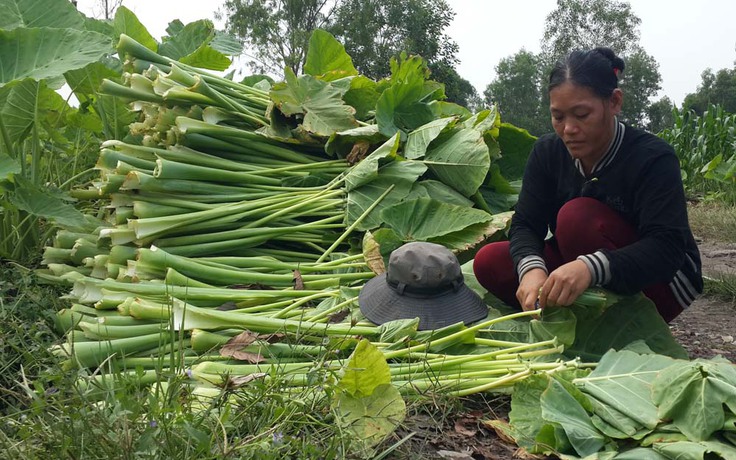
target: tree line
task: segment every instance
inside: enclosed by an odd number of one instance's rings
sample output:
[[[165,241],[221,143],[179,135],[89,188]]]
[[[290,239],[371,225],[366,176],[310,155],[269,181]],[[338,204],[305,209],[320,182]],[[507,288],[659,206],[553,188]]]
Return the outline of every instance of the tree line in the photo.
[[[654,100],[661,87],[662,79],[656,59],[640,45],[640,20],[627,1],[609,0],[558,0],[556,9],[547,15],[539,54],[522,49],[495,65],[495,77],[481,94],[457,72],[458,45],[445,32],[456,15],[446,0],[228,0],[215,15],[225,21],[227,31],[246,43],[245,61],[252,72],[281,77],[286,66],[299,75],[305,62],[309,38],[314,29],[326,29],[343,43],[355,66],[362,74],[377,80],[390,75],[389,60],[403,52],[420,55],[427,61],[433,79],[444,84],[447,100],[475,109],[497,104],[505,120],[538,135],[551,131],[546,93],[546,78],[555,62],[572,50],[608,46],[624,59],[626,66],[620,83],[626,97],[621,117],[628,123],[658,132],[672,124],[675,105],[667,96]],[[704,70],[699,87],[684,99],[682,110],[701,114],[712,104],[720,104],[728,113],[736,113],[736,63],[733,69]]]

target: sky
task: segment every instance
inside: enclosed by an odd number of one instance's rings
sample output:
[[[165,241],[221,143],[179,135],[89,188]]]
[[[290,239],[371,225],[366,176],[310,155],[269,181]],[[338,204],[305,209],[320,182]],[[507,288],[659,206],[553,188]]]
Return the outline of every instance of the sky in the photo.
[[[706,69],[732,68],[736,59],[736,0],[629,0],[633,11],[640,19],[640,44],[658,62],[663,86],[657,97],[667,96],[679,105],[687,94],[695,91],[701,81],[701,73]],[[556,8],[556,0],[447,0],[456,14],[452,24],[445,32],[459,45],[459,74],[473,84],[480,94],[495,76],[495,67],[501,59],[511,56],[523,48],[532,52],[539,52],[546,16]],[[219,0],[124,0],[123,5],[132,10],[157,39],[164,35],[167,24],[175,18],[185,23],[204,18],[214,19],[214,12],[224,3]],[[78,8],[88,16],[100,17],[99,0],[78,0]]]

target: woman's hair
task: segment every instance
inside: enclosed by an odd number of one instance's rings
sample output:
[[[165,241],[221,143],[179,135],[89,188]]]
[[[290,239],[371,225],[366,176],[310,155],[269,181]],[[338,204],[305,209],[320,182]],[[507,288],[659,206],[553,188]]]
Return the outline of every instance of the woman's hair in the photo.
[[[617,56],[609,47],[599,47],[592,50],[586,51],[577,50],[570,53],[563,59],[557,62],[550,74],[548,87],[548,91],[568,81],[581,86],[589,88],[597,95],[604,98],[608,98],[618,86],[618,76],[624,69],[625,65],[623,60]]]

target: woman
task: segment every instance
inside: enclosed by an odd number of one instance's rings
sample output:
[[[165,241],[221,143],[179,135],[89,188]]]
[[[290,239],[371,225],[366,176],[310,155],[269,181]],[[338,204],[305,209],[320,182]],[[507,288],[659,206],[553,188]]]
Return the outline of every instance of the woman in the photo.
[[[618,87],[618,76],[624,69],[624,62],[607,47],[588,51],[575,51],[555,66],[550,75],[548,88],[554,133],[540,137],[531,152],[525,171],[522,188],[512,221],[509,241],[487,245],[476,254],[474,271],[481,284],[506,303],[528,310],[549,305],[569,305],[589,286],[601,286],[622,294],[632,294],[641,291],[654,302],[661,315],[668,323],[686,308],[703,289],[699,252],[688,223],[686,204],[678,160],[671,146],[654,135],[621,123],[617,118],[623,103],[623,93]]]

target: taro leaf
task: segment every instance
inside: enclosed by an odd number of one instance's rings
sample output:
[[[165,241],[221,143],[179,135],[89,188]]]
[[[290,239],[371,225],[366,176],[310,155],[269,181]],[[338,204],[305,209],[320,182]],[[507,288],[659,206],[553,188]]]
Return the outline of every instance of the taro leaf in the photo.
[[[285,115],[290,116],[301,114],[305,115],[302,121],[303,128],[311,133],[319,136],[328,137],[337,132],[355,128],[358,124],[354,117],[355,109],[347,105],[342,101],[343,89],[329,82],[319,80],[313,76],[307,75],[297,77],[292,70],[287,67],[285,71],[286,82],[278,83],[274,85],[270,93],[272,100]]]
[[[603,356],[595,370],[586,378],[576,379],[574,382],[582,392],[628,417],[638,424],[637,428],[644,427],[651,430],[656,427],[660,419],[657,413],[657,408],[651,399],[652,383],[660,371],[678,362],[671,358],[661,355],[641,355],[628,351],[619,351],[611,350]],[[606,414],[602,412],[597,415],[607,419]]]
[[[398,390],[389,383],[377,386],[369,396],[353,396],[346,392],[340,392],[335,408],[338,420],[345,430],[352,434],[352,449],[358,448],[360,457],[373,457],[373,446],[380,443],[394,431],[404,419],[406,414],[406,406]]]
[[[618,453],[614,452],[612,453],[616,456],[610,458],[617,460],[669,460],[671,457],[666,457],[660,454],[652,449],[640,447]]]
[[[430,143],[436,139],[448,126],[452,127],[457,120],[454,116],[435,120],[417,128],[409,133],[405,147],[402,155],[408,159],[418,159],[423,158]]]
[[[240,40],[227,33],[216,30],[212,39],[209,43],[209,47],[227,56],[235,56],[240,55],[243,51],[243,45]]]
[[[369,144],[376,144],[386,142],[386,137],[379,132],[377,125],[368,125],[340,132],[336,132],[331,135],[325,146],[325,152],[331,155],[336,155],[340,157],[344,157],[351,153],[355,144],[361,142],[366,142]]]
[[[424,241],[468,228],[472,225],[490,222],[492,216],[484,211],[472,208],[448,204],[428,198],[420,198],[415,200],[405,201],[383,209],[380,214],[381,219],[387,226],[392,228],[405,241]]]
[[[482,243],[487,243],[500,240],[506,237],[504,231],[508,226],[512,213],[493,214],[489,222],[472,225],[461,230],[444,235],[440,237],[432,238],[428,241],[443,245],[452,250],[459,253],[470,250],[477,247]]]
[[[174,35],[172,35],[158,47],[158,53],[176,60],[178,60],[193,53],[203,45],[209,43],[214,35],[214,24],[209,20],[199,20],[188,24]]]
[[[450,187],[441,182],[434,180],[423,180],[415,184],[411,192],[412,196],[419,198],[427,197],[449,204],[467,207],[472,207],[474,203]]]
[[[374,112],[378,99],[380,95],[377,89],[377,83],[369,78],[362,75],[359,75],[351,79],[350,89],[344,94],[343,99],[345,103],[355,108],[356,112],[356,118],[360,120],[365,120]],[[379,125],[375,125],[377,129]]]
[[[454,131],[450,136],[432,144],[427,151],[423,161],[442,182],[466,196],[473,195],[483,183],[489,168],[490,162],[489,152],[481,133],[473,129],[465,129]]]
[[[353,64],[351,58],[347,53],[343,45],[328,32],[320,29],[315,29],[312,34],[309,41],[308,50],[306,60],[304,67],[304,73],[314,76],[320,76],[327,81],[332,81],[344,77],[357,75],[358,73]]]
[[[20,164],[6,154],[0,149],[0,190],[2,190],[2,183],[5,181],[10,179],[14,174],[19,174],[22,170]]]
[[[405,198],[409,193],[414,183],[426,170],[426,166],[420,162],[406,161],[395,161],[382,167],[378,171],[378,176],[366,184],[352,190],[348,193],[347,206],[347,224],[352,225],[389,187],[394,186],[392,190],[364,219],[357,227],[357,230],[369,230],[379,227],[382,223],[380,216],[381,211]]]
[[[577,320],[574,314],[567,308],[555,308],[552,307],[542,310],[541,320],[534,320],[530,321],[530,333],[533,341],[539,341],[550,340],[556,337],[559,343],[567,347],[573,343],[575,338],[576,324]]]
[[[426,64],[420,56],[413,56],[407,59],[402,58],[399,62],[393,58],[391,62],[392,74],[389,87],[382,92],[376,104],[376,120],[380,130],[385,136],[392,136],[400,131],[408,132],[435,119],[431,106],[424,99],[427,94],[424,83],[429,74]]]
[[[593,309],[576,306],[569,307],[577,317],[576,338],[575,343],[564,353],[569,356],[578,356],[586,360],[596,360],[610,349],[620,349],[637,340],[644,340],[651,350],[657,353],[677,358],[687,358],[687,354],[680,344],[675,340],[669,328],[657,311],[652,301],[640,294],[634,296],[622,297],[620,301],[609,307],[601,314],[596,313]]]
[[[64,202],[60,197],[40,188],[29,181],[17,175],[15,177],[16,185],[14,193],[10,195],[10,200],[13,205],[33,215],[44,218],[49,219],[55,223],[70,229],[86,229],[89,225],[84,214],[83,214],[71,205]]]
[[[444,101],[432,101],[430,105],[434,113],[436,118],[456,117],[460,119],[466,119],[473,115],[467,108],[457,104]]]
[[[509,416],[511,435],[519,446],[532,453],[548,454],[566,450],[568,446],[564,434],[556,437],[554,427],[542,415],[542,394],[548,387],[553,379],[547,374],[534,374],[514,385],[513,394]],[[563,371],[559,373],[559,378],[570,380],[577,376],[585,375],[588,371],[577,370],[573,371]]]
[[[554,379],[550,379],[548,386],[542,394],[540,399],[541,413],[544,420],[560,424],[565,431],[570,442],[577,453],[583,457],[597,452],[603,448],[606,443],[606,439],[594,426],[587,412],[574,395],[567,391],[563,384]]]
[[[411,318],[409,319],[399,319],[386,322],[380,325],[380,341],[386,343],[395,343],[415,336],[417,332],[419,323],[419,318]]]
[[[383,354],[367,339],[362,339],[353,352],[343,370],[343,374],[338,383],[338,387],[347,394],[354,397],[359,397],[370,396],[378,386],[391,383],[391,376],[389,367]]]
[[[501,123],[498,111],[495,109],[488,109],[481,111],[464,121],[463,121],[462,126],[466,128],[472,128],[486,136],[487,136],[491,139],[496,139],[498,136]]]
[[[722,429],[729,432],[736,433],[736,415],[732,414],[728,414],[724,423],[724,425]]]
[[[226,36],[216,34],[213,23],[209,20],[200,20],[188,24],[182,29],[159,46],[158,53],[196,67],[221,71],[230,67],[231,61],[219,48],[224,48],[235,54],[239,53],[239,46],[219,46],[226,45]],[[215,44],[214,39],[219,36],[219,42]],[[240,45],[236,41],[235,45]]]
[[[0,3],[0,29],[9,30],[19,27],[34,28],[46,27],[64,29],[82,29],[84,25],[84,18],[70,2],[63,2],[52,0],[5,0]]]
[[[157,51],[158,47],[158,43],[133,12],[124,6],[121,6],[117,8],[113,22],[114,29],[116,37],[122,34],[127,35],[145,47],[153,51]]]
[[[192,53],[180,59],[180,62],[195,67],[220,71],[226,70],[232,63],[230,59],[222,53],[205,44],[203,44]]]
[[[729,460],[736,459],[736,447],[727,444],[712,438],[712,440],[697,442],[685,442],[663,443],[654,445],[654,450],[669,459],[686,460],[703,460],[707,459],[720,460]]]
[[[468,287],[482,298],[486,295],[488,291],[480,284],[475,275],[473,268],[473,260],[471,260],[461,265],[461,271],[463,275],[465,285]]]
[[[175,19],[170,22],[169,23],[166,29],[166,33],[167,33],[169,37],[172,37],[179,33],[185,27],[184,23],[180,20],[179,19]]]
[[[537,138],[530,134],[524,129],[518,128],[508,123],[501,123],[499,131],[498,140],[502,157],[497,162],[500,168],[500,173],[507,181],[520,180],[523,176],[524,171],[528,157]]]
[[[29,78],[37,80],[61,76],[64,72],[83,67],[88,64],[96,61],[105,54],[112,51],[112,45],[109,38],[99,33],[69,29],[51,29],[47,28],[35,29],[18,28],[12,31],[0,30],[0,87],[14,80]]]
[[[706,360],[679,363],[661,371],[652,384],[652,400],[658,407],[659,418],[671,420],[674,425],[692,441],[705,441],[715,432],[722,429],[725,422],[724,403],[732,410],[736,407],[736,366],[729,363],[710,362]]]
[[[379,162],[385,158],[396,159],[400,140],[399,135],[395,135],[388,140],[358,164],[352,168],[345,177],[346,190],[349,192],[374,180],[378,177]]]
[[[80,69],[72,70],[64,74],[65,80],[79,101],[84,101],[89,99],[91,95],[96,95],[100,85],[104,79],[114,80],[120,77],[120,73],[101,62],[94,62]]]
[[[25,139],[33,128],[40,129],[46,116],[53,113],[55,119],[59,119],[67,106],[63,98],[56,92],[48,88],[44,82],[38,82],[31,79],[26,79],[13,86],[10,91],[4,105],[0,111],[7,132],[12,142],[16,143]]]

